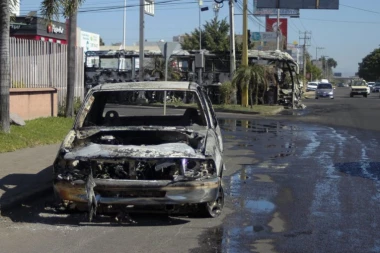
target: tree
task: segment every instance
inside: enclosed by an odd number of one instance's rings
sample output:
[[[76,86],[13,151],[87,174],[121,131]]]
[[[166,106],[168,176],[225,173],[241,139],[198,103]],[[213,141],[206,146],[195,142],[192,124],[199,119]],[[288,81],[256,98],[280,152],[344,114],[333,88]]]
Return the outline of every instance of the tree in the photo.
[[[164,58],[157,56],[155,56],[145,69],[149,72],[149,74],[153,76],[158,75],[160,80],[164,80],[165,78],[165,62],[166,62]],[[174,60],[169,60],[168,69],[168,76],[167,80],[173,80],[177,81],[181,79],[181,75],[179,71],[176,71],[173,67],[172,62],[173,64]]]
[[[358,72],[359,77],[369,81],[378,81],[380,78],[380,48],[376,49],[366,56],[363,59],[361,63],[359,63],[359,67]]]
[[[229,25],[226,19],[220,20],[216,17],[211,20],[212,21],[207,21],[205,25],[203,26],[203,30],[201,30],[202,48],[214,52],[224,52],[229,51]],[[184,50],[199,50],[199,42],[200,32],[198,28],[197,28],[192,32],[190,34],[186,33],[184,37],[184,42],[180,44]]]
[[[68,49],[67,56],[68,60],[67,77],[67,91],[66,106],[65,117],[74,117],[74,95],[76,75],[75,63],[76,59],[76,50],[77,16],[77,12],[78,8],[85,0],[43,0],[41,6],[41,11],[42,15],[46,18],[48,22],[52,21],[55,16],[57,19],[61,11],[62,11],[64,17],[69,19],[69,32]]]
[[[10,9],[19,2],[16,0],[4,0],[0,2],[0,64],[0,131],[7,133],[11,132],[10,131],[10,125],[9,94],[9,90],[11,86],[10,73],[9,44],[10,22]]]
[[[322,78],[322,70],[316,66],[317,65],[312,64],[310,54],[306,53],[306,72],[309,73],[310,73],[310,77],[308,79],[309,81],[316,80]]]
[[[99,45],[102,46],[106,45],[105,44],[102,38],[100,37]]]
[[[248,88],[248,92],[250,96],[250,103],[252,108],[253,102],[253,94],[255,94],[255,103],[257,106],[260,92],[260,88],[265,89],[267,82],[266,75],[267,77],[267,70],[265,66],[256,64],[254,65],[244,66],[240,66],[237,70],[235,75],[232,81],[232,83],[236,88],[238,85],[241,90],[244,90]],[[243,103],[243,97],[242,100],[242,106],[246,106]]]
[[[332,68],[336,68],[338,64],[337,63],[334,58],[327,58],[323,57],[318,60],[322,61],[322,69],[325,74],[326,77],[330,76],[332,72]]]

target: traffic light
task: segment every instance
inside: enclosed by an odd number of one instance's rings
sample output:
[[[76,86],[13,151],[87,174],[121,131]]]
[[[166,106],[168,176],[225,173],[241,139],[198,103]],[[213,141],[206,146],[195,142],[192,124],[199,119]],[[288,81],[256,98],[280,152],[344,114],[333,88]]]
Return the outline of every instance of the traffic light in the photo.
[[[251,33],[249,29],[247,31],[247,35],[248,49],[250,47],[251,43]]]

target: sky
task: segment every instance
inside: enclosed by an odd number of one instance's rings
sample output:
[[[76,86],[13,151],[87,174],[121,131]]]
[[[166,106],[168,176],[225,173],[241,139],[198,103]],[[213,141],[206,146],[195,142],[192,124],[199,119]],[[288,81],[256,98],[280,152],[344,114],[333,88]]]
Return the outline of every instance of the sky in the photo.
[[[344,76],[353,76],[358,70],[358,64],[368,54],[380,45],[380,0],[340,0],[339,10],[300,10],[300,18],[288,18],[288,43],[295,41],[304,42],[299,40],[301,32],[312,32],[308,50],[314,59],[317,47],[323,47],[318,52],[318,56],[324,55],[335,59],[338,65],[334,72],[342,72]],[[198,0],[155,0],[155,16],[145,15],[145,40],[150,41],[157,41],[161,40],[172,41],[173,36],[189,33],[199,26],[199,11]],[[78,16],[78,26],[84,31],[100,34],[106,45],[123,41],[123,12],[124,0],[86,0],[80,8]],[[131,45],[137,43],[139,39],[139,0],[127,0],[126,33],[126,44]],[[21,15],[25,15],[30,11],[39,11],[42,0],[21,0]],[[265,21],[262,16],[255,19],[252,15],[248,20],[248,28],[253,32],[264,31]],[[238,0],[235,9],[235,34],[242,34],[242,12],[241,8],[243,0]],[[214,0],[203,0],[203,5],[209,7],[208,11],[201,12],[201,25],[216,16],[213,10]],[[228,0],[224,0],[224,4],[218,11],[218,19],[229,19]],[[248,0],[248,10],[253,10],[253,0]]]

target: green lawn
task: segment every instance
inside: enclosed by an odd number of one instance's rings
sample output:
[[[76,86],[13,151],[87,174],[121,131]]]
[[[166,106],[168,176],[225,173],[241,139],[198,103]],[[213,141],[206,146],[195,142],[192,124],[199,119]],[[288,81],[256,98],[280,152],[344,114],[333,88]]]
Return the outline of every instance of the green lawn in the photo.
[[[26,126],[19,126],[11,125],[11,134],[5,134],[0,132],[0,153],[14,151],[18,149],[37,146],[42,145],[60,143],[64,138],[72,126],[73,124],[73,119],[68,118],[56,117],[50,117],[48,118],[42,118],[26,121]]]
[[[243,107],[240,105],[227,105],[221,104],[223,105],[213,105],[214,109],[217,111],[235,112],[240,113],[250,113],[255,114],[270,115],[278,113],[278,111],[282,109],[283,107],[284,106],[273,105],[275,106],[263,105],[255,105],[251,108],[252,107]]]

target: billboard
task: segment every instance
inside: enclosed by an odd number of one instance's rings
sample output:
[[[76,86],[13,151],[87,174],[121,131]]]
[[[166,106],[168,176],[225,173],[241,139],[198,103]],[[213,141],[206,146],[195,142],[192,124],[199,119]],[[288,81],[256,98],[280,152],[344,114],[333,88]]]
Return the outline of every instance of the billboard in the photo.
[[[256,8],[258,0],[254,0],[253,14],[258,16],[273,15],[277,15],[277,9],[269,8]],[[280,16],[285,16],[298,17],[300,16],[300,12],[299,9],[280,9]]]
[[[256,8],[253,13],[255,15],[260,16],[273,15],[277,15],[277,9],[263,8]],[[295,9],[280,9],[280,16],[284,16],[299,17],[300,15],[300,14],[299,10]]]
[[[256,7],[259,8],[264,8],[285,9],[333,9],[338,10],[339,8],[339,0],[257,0],[257,4]]]
[[[251,40],[254,41],[263,41],[272,42],[276,42],[277,38],[277,33],[275,32],[253,32],[251,35]],[[280,38],[281,40],[281,37]]]
[[[281,33],[281,35],[287,37],[288,33],[288,20],[285,18],[281,18],[279,19],[280,23],[278,25],[277,22],[277,18],[266,18],[266,32],[276,32],[278,28],[279,29]]]
[[[84,51],[84,52],[91,51],[95,51],[100,49],[100,38],[99,34],[90,33],[90,32],[81,31],[80,34],[80,47],[83,47]]]

